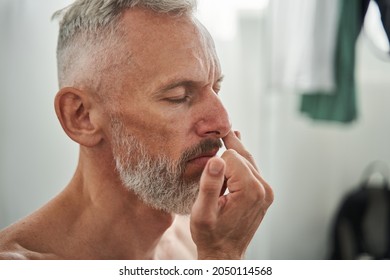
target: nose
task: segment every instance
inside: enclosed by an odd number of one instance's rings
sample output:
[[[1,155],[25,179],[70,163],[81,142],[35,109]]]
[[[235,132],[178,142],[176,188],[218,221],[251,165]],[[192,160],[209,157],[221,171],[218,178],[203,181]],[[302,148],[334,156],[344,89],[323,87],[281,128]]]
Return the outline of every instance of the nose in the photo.
[[[223,138],[228,134],[231,129],[231,123],[228,114],[219,97],[214,91],[209,91],[203,101],[200,105],[200,114],[197,122],[195,127],[198,135],[202,137],[208,137]]]

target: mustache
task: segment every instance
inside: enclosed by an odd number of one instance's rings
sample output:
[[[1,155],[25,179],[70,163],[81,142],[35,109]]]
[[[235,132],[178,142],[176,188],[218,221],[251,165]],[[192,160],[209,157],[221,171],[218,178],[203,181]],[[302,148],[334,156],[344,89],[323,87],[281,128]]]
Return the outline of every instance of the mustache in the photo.
[[[189,160],[195,157],[205,153],[211,152],[218,148],[219,149],[223,147],[223,143],[222,143],[221,139],[206,139],[199,142],[201,143],[194,145],[196,146],[191,147],[184,151],[179,162],[182,164],[184,164]]]

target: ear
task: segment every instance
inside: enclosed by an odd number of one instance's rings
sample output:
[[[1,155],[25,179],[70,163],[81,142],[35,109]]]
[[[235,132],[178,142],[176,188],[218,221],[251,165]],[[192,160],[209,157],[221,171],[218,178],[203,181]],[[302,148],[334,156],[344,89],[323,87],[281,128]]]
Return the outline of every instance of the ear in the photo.
[[[102,134],[98,123],[95,123],[92,115],[97,113],[96,104],[89,94],[72,87],[67,87],[61,89],[57,94],[55,98],[55,110],[58,118],[66,134],[73,140],[81,145],[89,147],[97,145],[102,139]]]

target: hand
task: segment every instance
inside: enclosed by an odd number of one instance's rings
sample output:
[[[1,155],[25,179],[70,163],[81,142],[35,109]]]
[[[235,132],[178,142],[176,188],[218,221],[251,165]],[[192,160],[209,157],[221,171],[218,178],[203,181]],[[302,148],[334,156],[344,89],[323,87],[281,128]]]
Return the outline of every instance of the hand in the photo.
[[[260,175],[257,169],[253,158],[240,141],[239,134],[231,131],[223,140],[227,149],[220,158],[216,157],[209,160],[201,176],[199,194],[191,213],[191,233],[198,250],[198,259],[242,259],[247,248],[273,199],[273,191]],[[229,194],[221,195],[221,192],[226,186]]]

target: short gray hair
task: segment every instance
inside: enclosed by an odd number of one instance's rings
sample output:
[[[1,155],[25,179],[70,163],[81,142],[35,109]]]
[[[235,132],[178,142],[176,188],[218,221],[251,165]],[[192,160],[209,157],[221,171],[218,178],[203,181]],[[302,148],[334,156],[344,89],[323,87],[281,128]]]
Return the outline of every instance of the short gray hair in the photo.
[[[74,86],[70,83],[76,83],[73,64],[77,64],[81,53],[88,53],[92,56],[98,51],[110,49],[119,39],[116,33],[121,16],[123,12],[129,9],[138,7],[148,9],[155,12],[169,14],[175,16],[180,16],[186,14],[192,14],[196,8],[197,0],[76,0],[73,4],[54,13],[53,19],[60,19],[60,27],[58,39],[57,52],[58,75],[60,86]],[[95,59],[93,63],[95,67],[104,67],[105,61],[99,61]]]

